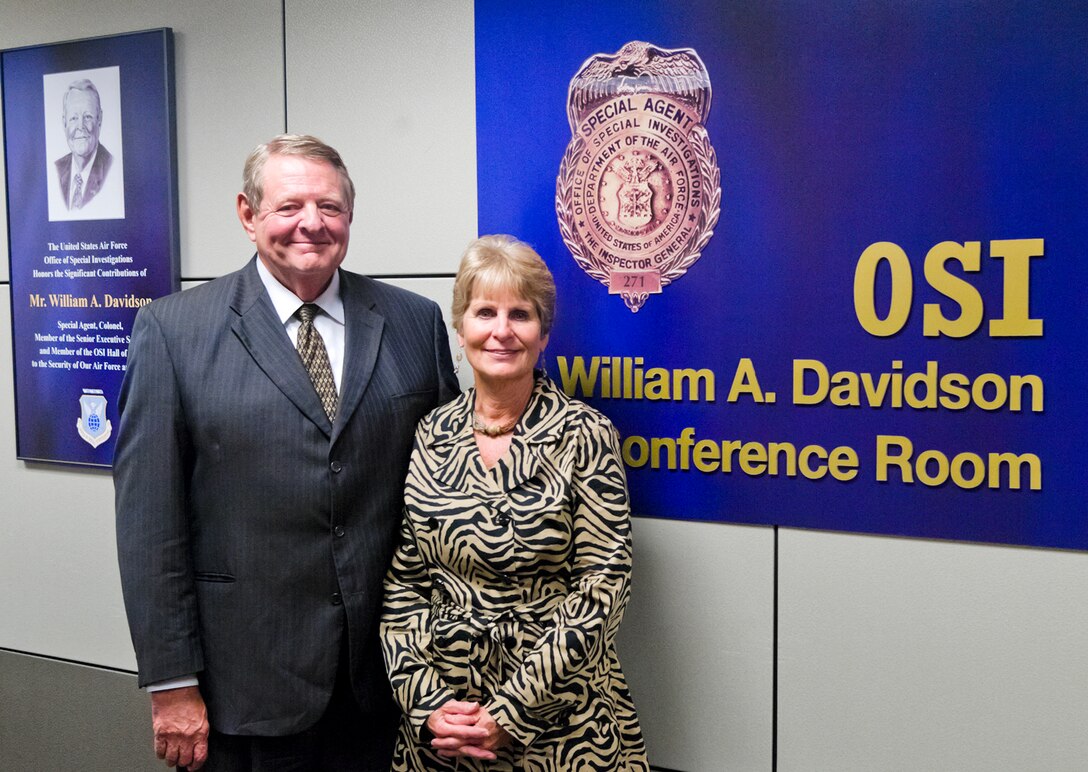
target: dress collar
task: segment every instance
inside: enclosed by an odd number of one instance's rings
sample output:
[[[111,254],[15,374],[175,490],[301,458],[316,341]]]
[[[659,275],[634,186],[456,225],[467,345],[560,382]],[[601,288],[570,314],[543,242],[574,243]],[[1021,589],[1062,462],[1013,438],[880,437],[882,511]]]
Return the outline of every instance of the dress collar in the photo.
[[[446,420],[433,421],[428,444],[441,459],[432,471],[444,483],[460,490],[471,490],[480,495],[490,488],[490,493],[504,493],[516,488],[536,473],[544,446],[558,444],[568,427],[569,399],[544,374],[538,374],[528,403],[514,430],[509,449],[490,470],[485,467],[479,454],[472,427],[472,413],[475,401],[475,389],[470,389],[440,412],[447,410]]]

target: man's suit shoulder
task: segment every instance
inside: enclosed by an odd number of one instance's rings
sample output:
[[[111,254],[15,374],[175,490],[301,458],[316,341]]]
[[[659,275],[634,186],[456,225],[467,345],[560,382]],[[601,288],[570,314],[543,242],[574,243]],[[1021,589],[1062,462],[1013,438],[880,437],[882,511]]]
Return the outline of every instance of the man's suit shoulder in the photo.
[[[403,312],[431,314],[439,310],[438,304],[432,300],[415,292],[350,271],[341,270],[342,292],[356,291],[374,305],[374,310],[382,314]]]
[[[163,324],[169,325],[173,323],[183,324],[190,329],[194,329],[204,324],[218,324],[221,317],[216,311],[220,310],[224,314],[228,312],[236,295],[239,278],[242,271],[236,271],[190,288],[182,290],[156,299],[142,309],[141,313],[151,314]]]
[[[231,295],[236,284],[240,271],[235,271],[194,286],[153,300],[150,306],[156,310],[173,309],[217,301],[222,297]]]
[[[103,175],[108,172],[112,165],[113,155],[103,145],[99,144],[93,168]],[[71,165],[73,161],[73,155],[71,152],[58,159],[54,162],[58,172],[65,175],[70,174]]]
[[[103,177],[108,173],[112,165],[113,156],[103,145],[99,144],[97,153],[94,164],[95,170]]]

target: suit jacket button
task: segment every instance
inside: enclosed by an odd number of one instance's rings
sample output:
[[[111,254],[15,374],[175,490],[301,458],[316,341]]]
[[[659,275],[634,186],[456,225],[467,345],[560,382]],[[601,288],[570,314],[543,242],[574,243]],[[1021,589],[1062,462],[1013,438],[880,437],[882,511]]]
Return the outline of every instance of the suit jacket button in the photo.
[[[335,537],[340,538],[344,536],[346,531],[343,526],[338,525],[333,528],[333,533]]]
[[[330,468],[333,473],[338,473],[342,471],[342,463],[338,461],[334,461],[330,463]]]
[[[342,598],[341,593],[337,592],[333,592],[330,599],[332,604],[337,606],[342,604]]]

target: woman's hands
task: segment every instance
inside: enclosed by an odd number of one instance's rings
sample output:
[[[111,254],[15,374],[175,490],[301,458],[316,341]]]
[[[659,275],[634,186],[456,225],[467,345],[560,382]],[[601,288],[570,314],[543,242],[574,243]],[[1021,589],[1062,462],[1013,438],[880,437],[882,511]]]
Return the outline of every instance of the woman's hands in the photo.
[[[485,760],[496,760],[495,750],[511,744],[512,738],[491,716],[485,707],[475,702],[450,700],[433,712],[427,722],[427,727],[434,736],[431,745],[441,757],[452,758],[463,756]]]

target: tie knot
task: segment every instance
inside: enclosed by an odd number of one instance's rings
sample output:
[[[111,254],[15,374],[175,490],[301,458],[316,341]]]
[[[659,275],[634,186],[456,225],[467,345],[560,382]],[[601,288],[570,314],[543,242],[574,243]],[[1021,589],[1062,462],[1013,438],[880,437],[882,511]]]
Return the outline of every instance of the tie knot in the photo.
[[[312,323],[314,318],[320,311],[320,307],[315,304],[307,303],[299,307],[296,313],[300,320],[304,323]]]

